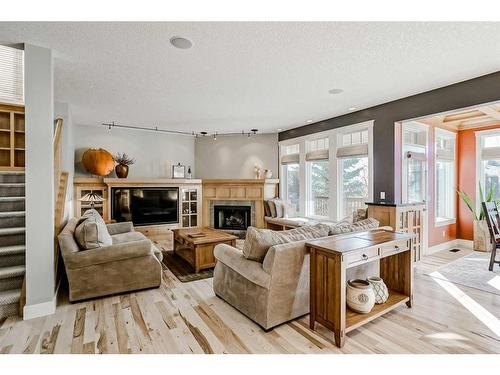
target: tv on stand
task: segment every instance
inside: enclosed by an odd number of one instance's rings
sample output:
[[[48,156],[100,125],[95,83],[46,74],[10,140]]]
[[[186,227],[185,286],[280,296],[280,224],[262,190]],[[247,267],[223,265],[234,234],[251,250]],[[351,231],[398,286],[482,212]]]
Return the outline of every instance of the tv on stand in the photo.
[[[111,219],[118,221],[116,222],[132,221],[135,226],[140,226],[160,224],[175,224],[179,222],[179,188],[175,187],[147,187],[142,188],[136,187],[113,187],[111,190]]]

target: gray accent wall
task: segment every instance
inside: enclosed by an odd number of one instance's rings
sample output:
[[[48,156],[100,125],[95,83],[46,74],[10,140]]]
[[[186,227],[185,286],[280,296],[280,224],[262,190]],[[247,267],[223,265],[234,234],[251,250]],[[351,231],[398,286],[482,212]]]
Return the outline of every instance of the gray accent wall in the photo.
[[[262,134],[249,137],[243,136],[218,137],[216,141],[211,137],[200,137],[195,140],[195,156],[196,178],[209,179],[217,178],[224,179],[250,179],[255,177],[254,172],[254,166],[256,163],[264,169],[270,169],[273,173],[273,177],[278,177],[278,138],[277,134]]]
[[[500,70],[494,73],[433,90],[380,105],[289,130],[279,133],[280,141],[328,130],[362,122],[374,119],[374,197],[379,197],[382,190],[386,193],[386,200],[391,201],[397,199],[395,185],[395,122],[411,119],[500,100]]]
[[[84,177],[90,177],[90,174],[82,167],[81,157],[88,148],[104,148],[112,154],[125,152],[131,157],[135,158],[136,163],[130,167],[129,178],[172,178],[172,165],[179,163],[194,168],[195,163],[194,156],[195,152],[194,137],[174,135],[149,131],[144,131],[116,128],[109,130],[104,126],[84,125],[74,125],[74,150],[75,176]],[[116,177],[114,170],[108,177]]]

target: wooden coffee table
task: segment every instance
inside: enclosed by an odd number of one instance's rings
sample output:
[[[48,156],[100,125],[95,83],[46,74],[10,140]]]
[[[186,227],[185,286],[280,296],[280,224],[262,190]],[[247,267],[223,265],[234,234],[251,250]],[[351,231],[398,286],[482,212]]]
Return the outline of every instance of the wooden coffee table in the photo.
[[[221,244],[227,244],[235,247],[237,237],[226,232],[212,228],[204,227],[205,228],[174,229],[174,253],[188,262],[194,269],[197,274],[202,269],[211,268],[215,266],[216,262],[213,252],[216,245]],[[200,233],[204,236],[192,236]]]

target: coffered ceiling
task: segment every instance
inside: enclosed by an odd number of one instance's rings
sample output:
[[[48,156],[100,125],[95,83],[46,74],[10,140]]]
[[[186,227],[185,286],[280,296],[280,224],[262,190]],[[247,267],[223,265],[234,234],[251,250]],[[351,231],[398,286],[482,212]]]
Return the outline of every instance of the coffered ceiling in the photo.
[[[75,124],[94,125],[111,121],[176,130],[213,131],[240,131],[254,128],[268,132],[295,127],[346,113],[352,110],[364,108],[500,70],[500,23],[390,23],[342,22],[320,23],[276,23],[264,22],[230,23],[204,22],[108,23],[0,22],[0,43],[7,44],[25,42],[51,48],[54,54],[56,99],[71,103]],[[190,49],[175,48],[169,41],[174,35],[187,38],[193,43]]]
[[[456,130],[464,130],[484,127],[496,125],[500,125],[500,104],[497,103],[461,110],[450,113],[434,116],[417,120],[422,123]]]

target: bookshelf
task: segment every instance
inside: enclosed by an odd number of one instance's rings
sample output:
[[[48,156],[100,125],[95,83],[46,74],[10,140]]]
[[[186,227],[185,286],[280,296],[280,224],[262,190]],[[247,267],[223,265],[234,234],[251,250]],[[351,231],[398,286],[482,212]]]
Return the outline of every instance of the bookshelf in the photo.
[[[24,170],[25,164],[25,124],[24,107],[22,106],[4,104],[0,104],[0,170]]]

